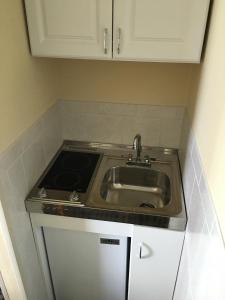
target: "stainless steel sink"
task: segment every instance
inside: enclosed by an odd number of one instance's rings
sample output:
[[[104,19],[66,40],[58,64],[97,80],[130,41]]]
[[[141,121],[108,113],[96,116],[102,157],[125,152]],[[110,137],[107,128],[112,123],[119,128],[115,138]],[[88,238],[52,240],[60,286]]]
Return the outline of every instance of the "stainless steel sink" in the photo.
[[[139,207],[146,208],[162,208],[169,204],[171,198],[170,183],[169,177],[165,173],[158,171],[145,167],[129,167],[117,166],[109,169],[106,173],[103,179],[100,189],[100,195],[107,203],[124,207],[131,207],[135,208]]]
[[[182,211],[181,194],[179,176],[179,170],[175,155],[156,154],[151,162],[150,166],[131,165],[127,165],[128,152],[117,151],[111,152],[104,155],[101,165],[99,169],[93,185],[92,192],[87,202],[87,206],[94,208],[98,208],[108,210],[121,211],[129,213],[130,212],[137,214],[151,215],[157,217],[161,216],[169,217],[169,219],[177,221],[177,217]],[[171,217],[176,215],[176,220]]]

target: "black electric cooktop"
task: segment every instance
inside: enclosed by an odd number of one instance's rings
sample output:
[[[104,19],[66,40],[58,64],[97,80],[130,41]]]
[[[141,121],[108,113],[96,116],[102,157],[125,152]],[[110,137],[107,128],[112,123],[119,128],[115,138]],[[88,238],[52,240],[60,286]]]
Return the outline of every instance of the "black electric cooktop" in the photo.
[[[67,191],[74,191],[82,193],[86,193],[88,186],[100,157],[100,154],[94,153],[85,152],[67,151],[62,151],[57,158],[38,187],[47,189]]]

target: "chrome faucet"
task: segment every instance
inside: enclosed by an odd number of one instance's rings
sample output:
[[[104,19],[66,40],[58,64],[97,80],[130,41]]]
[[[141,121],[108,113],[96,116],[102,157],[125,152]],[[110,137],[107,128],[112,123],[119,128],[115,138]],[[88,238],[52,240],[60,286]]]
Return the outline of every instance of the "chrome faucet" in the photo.
[[[137,161],[141,161],[141,153],[142,149],[141,142],[141,136],[142,135],[138,134],[134,137],[133,145],[133,149],[136,150],[136,156],[135,160]]]
[[[137,151],[136,152],[136,157],[133,157],[131,153],[129,154],[128,155],[128,159],[126,163],[129,166],[138,166],[147,167],[151,167],[151,160],[149,157],[149,155],[145,155],[142,161],[141,156],[142,149],[141,142],[141,136],[140,134],[136,134],[133,141],[133,150]]]

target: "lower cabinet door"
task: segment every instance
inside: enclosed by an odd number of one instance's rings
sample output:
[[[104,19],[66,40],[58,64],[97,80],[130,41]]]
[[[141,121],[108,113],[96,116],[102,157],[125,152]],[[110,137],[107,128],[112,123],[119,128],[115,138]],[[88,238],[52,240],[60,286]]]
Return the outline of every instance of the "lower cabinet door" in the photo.
[[[43,229],[45,242],[53,288],[56,300],[125,300],[127,289],[127,254],[129,241],[127,237],[116,236],[66,230],[55,228],[50,228],[44,227]]]
[[[140,226],[134,226],[134,232],[131,244],[130,268],[129,281],[128,300],[172,300],[179,264],[184,237],[184,232],[171,231],[167,229],[162,229]]]

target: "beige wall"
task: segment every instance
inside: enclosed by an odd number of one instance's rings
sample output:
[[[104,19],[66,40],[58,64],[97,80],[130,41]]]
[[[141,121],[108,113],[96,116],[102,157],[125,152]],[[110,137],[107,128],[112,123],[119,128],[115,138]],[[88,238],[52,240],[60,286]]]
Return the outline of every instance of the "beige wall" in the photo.
[[[59,93],[57,90],[58,84],[56,84],[57,65],[52,61],[45,59],[35,59],[30,56],[25,26],[23,10],[22,0],[1,0],[0,15],[0,34],[1,38],[0,47],[0,133],[0,151],[6,148],[13,140],[36,120],[55,100]]]
[[[80,60],[61,60],[62,68],[61,72],[62,88],[60,97],[65,100],[94,101],[125,103],[131,103],[163,105],[185,105],[187,101],[190,79],[190,71],[193,65],[185,64],[145,63],[125,62],[90,61]]]
[[[0,12],[0,33],[1,37],[0,52],[0,151],[4,150],[10,143],[28,127],[58,98],[73,100],[137,103],[148,103],[158,105],[185,105],[187,101],[190,78],[191,65],[179,64],[170,64],[92,61],[78,60],[62,60],[34,58],[30,55],[24,19],[22,0],[16,0],[12,1],[2,0]],[[61,75],[59,83],[58,73]]]
[[[225,40],[224,36],[225,20],[225,1],[215,0],[213,8],[209,34],[204,61],[200,67],[196,67],[193,74],[193,83],[191,99],[189,107],[190,114],[194,131],[196,135],[198,144],[209,185],[215,204],[223,233],[225,238]]]

